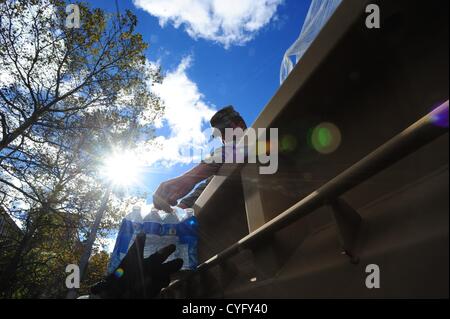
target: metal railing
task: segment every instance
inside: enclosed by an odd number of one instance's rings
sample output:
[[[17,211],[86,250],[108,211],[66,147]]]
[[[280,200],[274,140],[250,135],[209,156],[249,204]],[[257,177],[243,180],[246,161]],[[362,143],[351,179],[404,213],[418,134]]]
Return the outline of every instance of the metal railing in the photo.
[[[341,195],[424,146],[448,132],[448,117],[449,101],[443,104],[396,136],[321,187],[273,219],[229,247],[198,266],[197,271],[203,271],[248,248],[263,238],[272,234],[313,212],[317,209],[335,200]],[[176,280],[167,288],[172,288],[179,284],[181,280]],[[197,272],[193,272],[182,280],[186,280]]]

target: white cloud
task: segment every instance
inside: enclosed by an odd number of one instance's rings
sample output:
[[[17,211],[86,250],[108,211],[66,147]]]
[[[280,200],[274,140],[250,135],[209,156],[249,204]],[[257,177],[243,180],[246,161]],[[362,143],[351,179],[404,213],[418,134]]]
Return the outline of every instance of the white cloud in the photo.
[[[218,42],[222,44],[227,48],[234,44],[241,45],[251,40],[255,36],[256,32],[269,23],[276,13],[278,7],[284,0],[133,0],[134,5],[146,11],[150,14],[158,18],[159,22],[162,27],[171,22],[176,28],[183,26],[188,34],[194,39],[201,38]]]
[[[153,148],[145,151],[145,156],[148,166],[158,161],[167,166],[192,162],[193,158],[182,153],[188,148],[193,149],[200,149],[206,146],[209,141],[209,134],[204,129],[208,127],[207,123],[215,112],[214,106],[206,102],[196,83],[191,80],[186,73],[192,63],[192,59],[189,55],[181,61],[177,68],[168,72],[165,76],[162,84],[154,84],[152,91],[161,98],[165,106],[165,111],[163,117],[156,123],[156,127],[169,129],[169,133],[165,136],[158,136],[154,142],[161,148],[157,150]]]

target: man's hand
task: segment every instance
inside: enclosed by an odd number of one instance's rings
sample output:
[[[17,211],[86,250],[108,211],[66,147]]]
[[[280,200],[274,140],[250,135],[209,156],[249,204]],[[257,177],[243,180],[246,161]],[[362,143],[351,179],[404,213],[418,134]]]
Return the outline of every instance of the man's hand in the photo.
[[[154,298],[158,295],[162,288],[167,287],[170,282],[170,275],[181,269],[183,263],[183,259],[176,259],[166,263],[163,262],[177,249],[174,245],[170,245],[164,248],[145,259],[143,257],[143,251],[146,237],[144,233],[140,233],[136,238],[135,242],[130,248],[127,254],[115,272],[106,277],[103,281],[93,286],[91,289],[92,294],[98,295],[102,298],[125,299],[133,299]]]
[[[153,196],[153,204],[156,209],[161,209],[167,212],[171,212],[171,206],[176,206],[179,200],[185,196],[193,189],[197,182],[197,179],[191,176],[187,175],[183,175],[174,179],[169,180],[160,184]]]

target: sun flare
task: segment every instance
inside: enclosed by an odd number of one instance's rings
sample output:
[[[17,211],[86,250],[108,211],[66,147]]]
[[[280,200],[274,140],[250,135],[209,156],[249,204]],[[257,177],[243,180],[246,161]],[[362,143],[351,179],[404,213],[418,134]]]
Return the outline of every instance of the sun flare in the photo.
[[[136,183],[138,178],[141,171],[141,166],[137,156],[133,152],[129,151],[125,151],[119,152],[116,151],[109,157],[105,160],[104,165],[102,172],[106,178],[110,180],[113,185],[120,186],[130,186]]]

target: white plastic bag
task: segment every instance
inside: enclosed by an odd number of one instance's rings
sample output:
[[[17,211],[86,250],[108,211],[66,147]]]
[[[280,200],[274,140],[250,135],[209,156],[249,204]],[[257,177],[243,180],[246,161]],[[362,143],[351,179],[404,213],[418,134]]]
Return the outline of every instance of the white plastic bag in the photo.
[[[343,0],[312,0],[311,5],[308,12],[300,34],[298,38],[286,52],[283,59],[280,72],[280,84],[283,83],[296,64],[301,59],[303,55],[317,36],[320,31],[329,19],[341,2]],[[294,64],[290,57],[295,57],[295,64]]]

